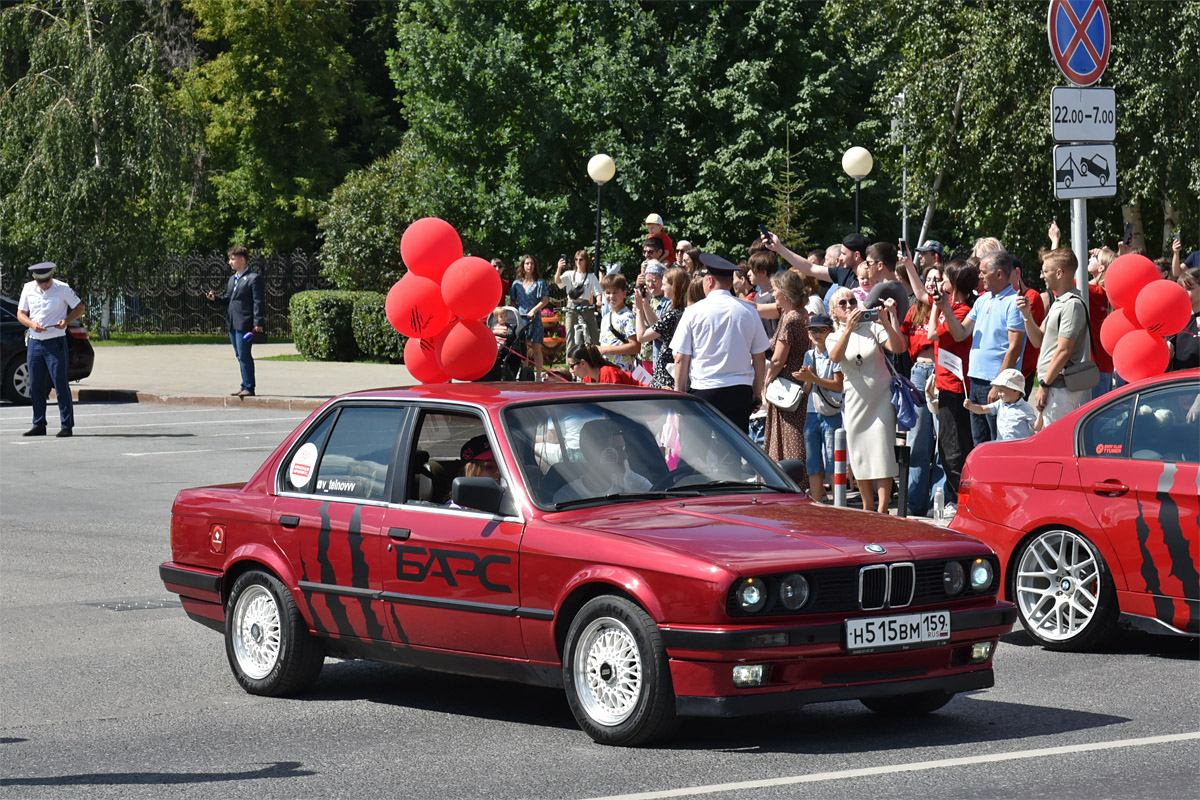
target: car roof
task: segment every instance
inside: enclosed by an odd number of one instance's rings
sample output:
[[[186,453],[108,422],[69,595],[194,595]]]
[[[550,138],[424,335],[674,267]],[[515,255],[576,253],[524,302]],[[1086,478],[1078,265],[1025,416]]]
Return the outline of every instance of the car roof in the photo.
[[[473,403],[486,408],[500,408],[514,403],[547,402],[570,400],[597,400],[601,394],[607,399],[625,398],[680,397],[677,392],[624,385],[556,381],[552,383],[515,382],[476,382],[444,384],[424,384],[407,387],[393,387],[359,391],[340,396],[335,400],[383,399],[413,401],[436,401],[443,400]]]

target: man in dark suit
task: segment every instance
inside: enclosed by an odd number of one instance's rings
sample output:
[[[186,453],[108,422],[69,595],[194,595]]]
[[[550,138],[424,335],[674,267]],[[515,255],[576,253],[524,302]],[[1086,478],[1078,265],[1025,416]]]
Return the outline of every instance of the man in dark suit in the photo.
[[[242,246],[235,246],[228,251],[229,264],[234,273],[229,280],[224,294],[218,296],[211,290],[206,293],[206,298],[211,302],[225,308],[229,335],[240,366],[242,380],[240,390],[233,392],[233,396],[244,397],[255,395],[255,381],[253,357],[251,352],[253,333],[263,331],[265,324],[264,287],[257,273],[247,271],[248,249]]]

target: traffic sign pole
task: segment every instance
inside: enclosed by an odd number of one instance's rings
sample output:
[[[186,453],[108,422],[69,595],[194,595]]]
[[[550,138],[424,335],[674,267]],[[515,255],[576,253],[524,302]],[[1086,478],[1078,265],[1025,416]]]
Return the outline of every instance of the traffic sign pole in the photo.
[[[1082,293],[1085,304],[1085,308],[1089,308],[1088,303],[1087,288],[1089,276],[1088,270],[1089,256],[1089,251],[1087,239],[1087,199],[1078,198],[1071,200],[1071,236],[1072,246],[1077,259],[1076,285]]]

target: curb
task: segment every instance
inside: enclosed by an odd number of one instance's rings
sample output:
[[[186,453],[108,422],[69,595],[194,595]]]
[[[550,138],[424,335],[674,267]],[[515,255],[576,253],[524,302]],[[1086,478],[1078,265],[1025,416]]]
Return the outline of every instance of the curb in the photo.
[[[314,410],[325,404],[329,398],[306,398],[259,396],[250,397],[160,394],[121,389],[72,389],[72,397],[77,402],[103,402],[138,403],[164,405],[185,405],[209,407],[220,407],[255,408],[289,410]]]

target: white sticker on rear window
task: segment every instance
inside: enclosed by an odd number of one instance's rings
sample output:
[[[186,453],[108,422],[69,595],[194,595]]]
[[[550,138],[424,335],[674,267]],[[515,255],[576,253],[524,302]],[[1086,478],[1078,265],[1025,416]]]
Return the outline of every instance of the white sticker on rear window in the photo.
[[[318,450],[315,444],[306,442],[294,455],[291,461],[288,474],[290,483],[297,488],[303,488],[309,484],[318,456]]]

